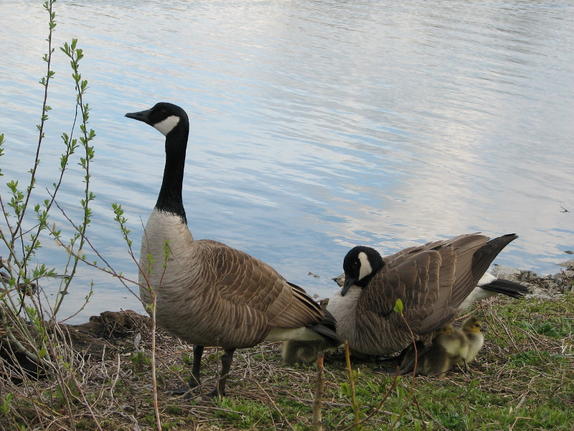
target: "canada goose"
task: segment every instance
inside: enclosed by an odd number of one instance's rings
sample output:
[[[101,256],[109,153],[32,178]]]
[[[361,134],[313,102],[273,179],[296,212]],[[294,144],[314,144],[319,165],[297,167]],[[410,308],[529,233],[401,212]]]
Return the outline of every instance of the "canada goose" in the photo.
[[[471,317],[465,321],[462,327],[462,331],[465,335],[468,341],[468,348],[465,355],[463,357],[464,361],[467,365],[475,359],[478,353],[483,346],[484,342],[484,335],[481,331],[482,327],[481,323],[475,317]]]
[[[412,342],[411,331],[416,339],[428,339],[431,333],[454,318],[460,305],[473,289],[497,254],[510,242],[518,237],[513,233],[492,239],[478,233],[460,235],[452,239],[437,241],[404,250],[384,260],[377,251],[369,247],[359,246],[350,250],[344,258],[345,284],[339,293],[330,299],[326,309],[335,317],[337,334],[342,341],[347,340],[354,351],[370,355],[387,355],[401,351]],[[393,311],[397,299],[401,299],[404,305],[404,311],[402,315]]]
[[[138,120],[152,126],[165,135],[165,165],[162,184],[156,204],[146,224],[142,240],[139,273],[140,293],[145,305],[153,302],[150,286],[156,296],[156,317],[159,325],[194,345],[194,357],[190,387],[200,383],[200,364],[204,346],[223,346],[222,369],[214,395],[224,395],[226,382],[235,349],[255,345],[265,340],[276,341],[292,339],[323,339],[318,335],[305,327],[319,324],[324,314],[319,305],[307,295],[303,289],[288,282],[270,266],[243,252],[212,240],[194,240],[188,227],[182,199],[182,185],[189,128],[188,116],[183,109],[171,103],[158,103],[149,110],[126,114],[126,117]]]
[[[477,285],[459,307],[459,311],[464,311],[469,309],[476,303],[488,297],[498,294],[503,294],[518,299],[524,297],[529,291],[527,287],[517,282],[505,279],[499,278],[487,271],[480,279]],[[341,288],[344,284],[344,274],[341,274],[333,279]],[[391,255],[382,258],[386,262],[393,259],[395,255]]]

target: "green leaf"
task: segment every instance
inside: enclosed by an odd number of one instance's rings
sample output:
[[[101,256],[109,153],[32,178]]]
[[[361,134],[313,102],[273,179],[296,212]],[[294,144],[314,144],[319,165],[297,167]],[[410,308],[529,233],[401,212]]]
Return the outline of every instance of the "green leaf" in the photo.
[[[395,312],[400,313],[398,314],[403,314],[404,306],[403,302],[399,297],[395,302],[395,304],[393,310]]]

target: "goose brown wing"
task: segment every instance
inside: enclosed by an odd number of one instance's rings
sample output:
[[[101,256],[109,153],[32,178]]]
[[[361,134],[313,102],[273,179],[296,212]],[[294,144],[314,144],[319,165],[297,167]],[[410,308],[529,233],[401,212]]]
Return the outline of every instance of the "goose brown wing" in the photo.
[[[259,320],[263,319],[271,327],[282,327],[287,328],[304,326],[315,323],[321,320],[323,313],[320,307],[314,300],[310,298],[302,288],[289,283],[269,265],[243,252],[214,241],[202,240],[195,243],[201,243],[200,251],[204,265],[203,272],[201,276],[210,286],[204,291],[213,296],[212,300],[220,302],[223,306],[222,313],[233,314],[238,321],[248,322],[252,319]]]
[[[517,238],[517,234],[508,234],[492,239],[479,233],[461,235],[445,242],[444,246],[452,247],[456,256],[455,265],[455,276],[451,304],[457,308],[470,293],[487,270],[491,263],[504,247]]]
[[[383,257],[384,264],[387,269],[393,268],[405,262],[419,253],[424,251],[429,250],[437,246],[445,244],[448,240],[439,240],[424,244],[424,245],[408,247],[393,254],[389,255]],[[342,287],[344,283],[344,273],[332,279],[341,287]]]
[[[412,330],[421,334],[432,331],[455,316],[457,307],[469,295],[494,258],[506,244],[517,236],[509,235],[489,241],[488,237],[477,233],[463,235],[447,240],[434,242],[404,250],[385,259],[386,265],[373,279],[366,288],[360,299],[366,309],[383,316],[388,316],[392,311],[396,300],[400,298],[404,304],[404,315]]]
[[[393,254],[386,256],[383,259],[386,265],[390,268],[405,262],[407,258],[426,250],[431,250],[436,247],[444,245],[452,240],[438,240],[427,243],[423,245],[409,247]]]
[[[401,262],[389,268],[385,267],[378,273],[364,290],[358,308],[364,304],[365,309],[385,320],[390,317],[397,299],[401,299],[404,305],[404,315],[411,329],[417,333],[421,333],[429,326],[433,326],[435,310],[441,305],[441,317],[444,317],[446,310],[445,304],[451,290],[454,276],[454,267],[450,263],[453,259],[453,252],[447,248],[440,252],[436,250],[422,250],[408,257]]]

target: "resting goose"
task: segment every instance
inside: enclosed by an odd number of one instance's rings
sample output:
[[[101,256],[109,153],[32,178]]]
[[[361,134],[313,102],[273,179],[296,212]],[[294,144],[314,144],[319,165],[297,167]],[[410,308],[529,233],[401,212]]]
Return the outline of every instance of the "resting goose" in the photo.
[[[337,334],[342,341],[347,340],[354,351],[369,355],[387,355],[402,351],[412,342],[409,327],[416,339],[427,340],[436,329],[451,321],[455,317],[462,302],[472,291],[498,253],[510,242],[517,237],[514,233],[491,239],[483,235],[474,233],[461,235],[448,240],[437,241],[404,250],[384,260],[377,251],[369,247],[358,246],[350,250],[344,258],[345,283],[340,293],[330,299],[326,309],[335,317]],[[404,305],[403,317],[393,310],[397,299],[401,299]]]
[[[474,304],[484,299],[494,295],[501,294],[509,296],[518,299],[524,297],[529,291],[527,287],[515,281],[499,278],[487,271],[479,281],[468,297],[463,301],[459,307],[459,311],[466,311],[472,308]],[[344,273],[332,279],[341,287],[344,285]],[[395,255],[383,257],[383,261],[393,260]],[[404,252],[402,251],[396,254],[398,254]]]
[[[194,357],[190,387],[199,384],[201,358],[204,346],[223,346],[222,371],[214,395],[224,395],[226,378],[229,372],[235,348],[251,347],[263,341],[324,339],[306,327],[319,324],[324,314],[319,305],[307,295],[303,289],[288,282],[269,265],[243,252],[212,240],[194,240],[187,224],[182,198],[182,185],[189,128],[188,118],[183,108],[169,103],[159,103],[149,110],[126,114],[126,117],[144,122],[160,131],[165,137],[165,165],[162,184],[156,204],[146,224],[141,247],[139,277],[141,299],[147,304],[152,303],[151,287],[157,298],[156,317],[159,325],[194,345]]]

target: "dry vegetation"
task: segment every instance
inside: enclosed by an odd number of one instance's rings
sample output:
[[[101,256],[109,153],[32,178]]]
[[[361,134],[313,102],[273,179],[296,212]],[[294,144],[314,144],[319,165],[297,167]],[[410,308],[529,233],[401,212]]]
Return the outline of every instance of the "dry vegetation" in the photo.
[[[552,299],[529,298],[521,301],[499,298],[484,302],[474,311],[487,324],[486,344],[470,371],[455,370],[443,379],[416,377],[394,378],[377,371],[377,362],[353,362],[358,419],[350,403],[352,393],[343,354],[339,351],[328,356],[325,361],[322,415],[325,429],[406,429],[486,429],[571,430],[574,423],[574,297],[571,279],[564,279],[565,292]],[[47,376],[38,380],[20,375],[25,381],[13,383],[6,375],[22,374],[20,369],[8,368],[5,360],[0,385],[0,428],[4,430],[120,430],[157,429],[153,408],[150,363],[151,332],[148,317],[122,313],[104,313],[87,324],[62,329],[76,341],[76,349],[91,350],[90,356],[74,353],[68,348],[59,350],[62,357],[52,359],[53,365],[46,370]],[[217,349],[208,349],[204,358],[204,383],[190,398],[171,396],[169,391],[185,385],[190,372],[191,347],[159,331],[157,335],[157,362],[159,406],[163,430],[265,429],[312,430],[312,408],[315,390],[316,368],[312,365],[282,366],[278,345],[264,344],[238,352],[229,382],[228,397],[221,399],[211,399],[206,395],[215,385],[220,353]]]

